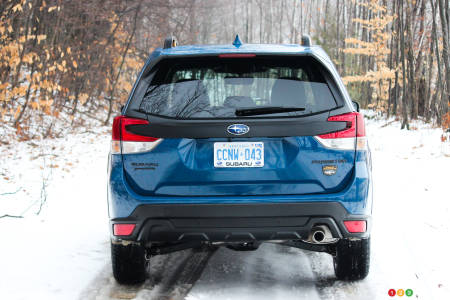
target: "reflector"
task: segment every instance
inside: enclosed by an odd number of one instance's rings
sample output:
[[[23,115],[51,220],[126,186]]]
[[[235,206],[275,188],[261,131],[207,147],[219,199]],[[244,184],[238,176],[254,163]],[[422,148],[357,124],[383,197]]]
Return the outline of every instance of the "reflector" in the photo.
[[[353,233],[361,233],[366,232],[366,221],[362,220],[347,220],[349,221],[344,221],[344,224],[348,231],[348,232]]]
[[[131,235],[136,225],[137,224],[114,224],[113,227],[113,234],[116,236],[127,236]]]

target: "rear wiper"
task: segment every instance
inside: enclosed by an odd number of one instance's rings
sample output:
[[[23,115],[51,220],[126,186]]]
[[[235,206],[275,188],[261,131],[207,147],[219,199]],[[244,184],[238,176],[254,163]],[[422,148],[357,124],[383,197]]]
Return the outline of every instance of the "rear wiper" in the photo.
[[[284,107],[274,106],[272,107],[248,108],[246,109],[236,109],[235,114],[237,116],[251,116],[258,115],[271,114],[289,112],[304,111],[305,109],[306,108],[294,107]]]

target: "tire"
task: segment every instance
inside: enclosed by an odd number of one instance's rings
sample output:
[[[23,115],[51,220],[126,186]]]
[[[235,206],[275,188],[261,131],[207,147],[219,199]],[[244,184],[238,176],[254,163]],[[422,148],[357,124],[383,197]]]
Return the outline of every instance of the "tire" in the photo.
[[[134,244],[130,244],[126,246],[119,244],[115,244],[111,243],[111,256],[113,273],[114,277],[118,283],[123,284],[138,284],[144,282],[146,278],[146,274],[147,264],[145,258],[145,249],[139,245]]]
[[[370,238],[366,239],[354,240],[341,239],[336,246],[336,256],[333,257],[335,273],[337,279],[344,280],[360,280],[365,278],[369,274],[370,260]]]

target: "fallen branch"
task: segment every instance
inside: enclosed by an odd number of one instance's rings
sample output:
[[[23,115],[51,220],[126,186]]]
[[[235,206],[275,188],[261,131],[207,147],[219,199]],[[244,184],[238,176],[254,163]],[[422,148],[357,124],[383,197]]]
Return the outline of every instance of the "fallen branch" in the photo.
[[[0,196],[9,195],[15,194],[19,192],[22,188],[23,187],[20,187],[16,190],[18,191],[12,192],[8,192],[0,194]]]
[[[381,128],[387,127],[388,126],[396,121],[397,120],[393,120],[393,121],[388,122],[380,127]]]
[[[47,193],[46,188],[48,184],[47,183],[48,179],[49,179],[50,175],[46,177],[48,178],[44,178],[43,179],[40,196],[40,203],[39,208],[36,214],[37,215],[39,215],[42,209],[44,204],[46,203],[47,199]]]
[[[23,216],[12,215],[6,214],[2,216],[0,216],[0,220],[2,218],[10,217],[11,218],[23,218]]]
[[[51,153],[50,154],[42,153],[40,154],[39,154],[33,157],[31,157],[31,160],[36,160],[38,158],[48,156],[58,157],[59,155]]]
[[[44,175],[46,167],[46,156],[43,156],[43,160],[42,179],[42,183],[40,195],[40,202],[38,212],[37,210],[36,215],[39,215],[42,210],[43,207],[47,200],[47,191],[46,189],[49,183],[47,182],[49,182],[52,175],[52,165],[50,162],[50,167],[49,172],[46,177],[45,175]]]

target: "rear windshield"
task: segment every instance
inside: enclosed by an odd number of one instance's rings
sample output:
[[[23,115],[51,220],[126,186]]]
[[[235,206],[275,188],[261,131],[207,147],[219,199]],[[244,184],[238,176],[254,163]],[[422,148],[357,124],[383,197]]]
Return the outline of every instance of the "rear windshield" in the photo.
[[[309,57],[291,57],[277,58],[271,57],[235,58],[204,57],[202,58],[189,58],[165,59],[158,63],[153,69],[149,77],[141,81],[138,94],[139,107],[131,105],[140,111],[149,114],[182,119],[237,118],[236,110],[276,107],[305,109],[296,111],[262,114],[254,117],[302,116],[329,110],[336,108],[337,103],[322,72],[320,65]]]

